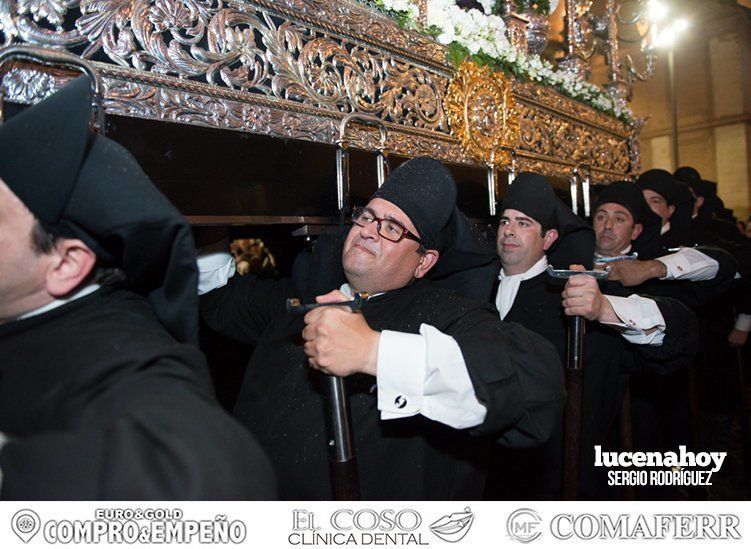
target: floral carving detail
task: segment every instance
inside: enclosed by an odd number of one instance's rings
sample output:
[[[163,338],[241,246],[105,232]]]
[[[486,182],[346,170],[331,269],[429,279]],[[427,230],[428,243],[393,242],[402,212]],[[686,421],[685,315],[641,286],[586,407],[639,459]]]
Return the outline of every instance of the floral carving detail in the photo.
[[[18,14],[30,14],[35,21],[45,20],[51,24],[59,27],[63,23],[65,15],[70,7],[77,2],[74,0],[18,0]]]
[[[31,103],[43,100],[57,90],[61,84],[50,74],[37,72],[27,69],[22,69],[15,67],[3,75],[2,82],[5,99],[20,103]]]
[[[188,7],[182,1],[176,0],[155,0],[148,14],[148,18],[158,33],[170,29],[177,29],[189,27],[195,19],[196,15],[192,4]]]

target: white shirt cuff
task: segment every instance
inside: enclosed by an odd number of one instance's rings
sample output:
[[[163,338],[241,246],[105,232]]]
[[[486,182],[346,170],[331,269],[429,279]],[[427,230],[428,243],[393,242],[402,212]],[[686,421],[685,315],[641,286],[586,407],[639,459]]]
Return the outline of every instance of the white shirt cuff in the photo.
[[[633,344],[658,346],[662,344],[665,336],[666,323],[655,301],[635,294],[625,297],[603,295],[611,304],[615,313],[621,321],[620,323],[603,323],[618,330],[625,339]],[[655,331],[647,333],[650,329]]]
[[[716,276],[719,270],[719,263],[715,260],[703,253],[693,248],[682,248],[677,252],[656,259],[666,266],[667,274],[662,280],[679,280],[700,281],[711,280]]]
[[[381,332],[378,352],[377,371],[378,405],[383,420],[403,418],[419,414],[458,429],[469,428],[480,424],[484,421],[487,410],[477,399],[460,348],[454,339],[431,326],[422,324],[418,335],[385,330]]]
[[[751,314],[739,313],[736,319],[734,327],[735,330],[747,332],[751,331]]]
[[[197,252],[197,266],[199,275],[198,286],[198,295],[202,295],[227,284],[228,280],[235,274],[236,268],[236,264],[234,258],[228,251],[228,244],[225,239],[221,241],[201,248]]]

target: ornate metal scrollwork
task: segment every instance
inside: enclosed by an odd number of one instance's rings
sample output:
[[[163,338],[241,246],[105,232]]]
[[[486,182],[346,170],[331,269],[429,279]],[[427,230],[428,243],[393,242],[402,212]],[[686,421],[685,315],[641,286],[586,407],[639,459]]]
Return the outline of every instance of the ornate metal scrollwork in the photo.
[[[334,144],[340,119],[353,112],[373,115],[389,125],[388,151],[409,156],[427,153],[447,161],[480,164],[488,161],[490,151],[498,144],[517,148],[520,168],[537,169],[550,175],[565,175],[573,161],[590,164],[595,181],[629,173],[629,125],[537,84],[516,82],[478,67],[460,69],[452,81],[453,69],[446,64],[446,49],[428,37],[399,28],[394,21],[354,0],[75,0],[0,0],[0,42],[32,44],[74,51],[95,61],[105,83],[105,110],[111,114],[214,127]],[[7,100],[25,103],[35,102],[63,85],[66,75],[19,65],[9,68],[0,81]],[[378,143],[373,131],[363,128],[352,136],[354,147],[373,148]],[[500,153],[498,163],[508,165],[508,153]]]

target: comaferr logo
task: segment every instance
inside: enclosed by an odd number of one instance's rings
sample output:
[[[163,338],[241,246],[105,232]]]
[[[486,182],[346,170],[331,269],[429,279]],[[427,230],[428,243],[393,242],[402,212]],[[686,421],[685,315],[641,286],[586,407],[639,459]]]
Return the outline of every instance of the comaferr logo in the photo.
[[[539,514],[534,510],[527,508],[523,508],[515,511],[508,518],[506,524],[507,533],[511,539],[524,543],[529,543],[539,538],[542,534],[542,520]]]
[[[671,514],[639,515],[621,514],[615,517],[605,514],[585,514],[558,514],[550,522],[550,532],[556,538],[562,540],[580,539],[585,540],[599,539],[604,540],[659,540],[664,539],[687,540],[733,540],[742,539],[739,531],[740,519],[736,514]]]

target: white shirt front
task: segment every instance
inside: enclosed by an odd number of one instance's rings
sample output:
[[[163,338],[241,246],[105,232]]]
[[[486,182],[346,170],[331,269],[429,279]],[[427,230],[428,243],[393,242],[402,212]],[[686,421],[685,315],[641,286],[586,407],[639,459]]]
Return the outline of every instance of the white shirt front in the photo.
[[[530,269],[522,273],[511,275],[507,275],[502,267],[499,277],[499,285],[495,302],[497,308],[500,314],[500,318],[504,319],[512,307],[522,281],[531,279],[546,271],[548,265],[547,256],[543,255]]]

